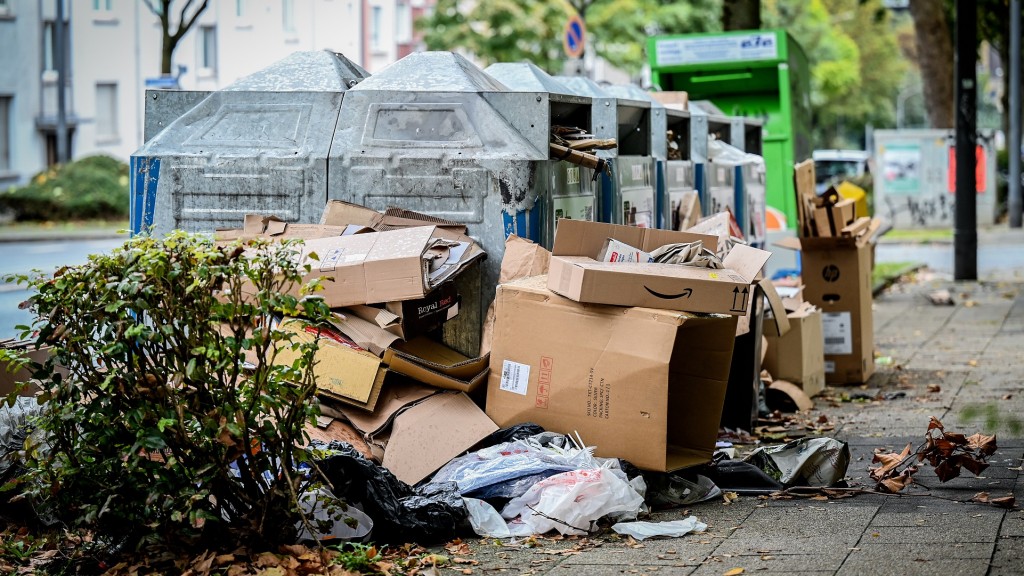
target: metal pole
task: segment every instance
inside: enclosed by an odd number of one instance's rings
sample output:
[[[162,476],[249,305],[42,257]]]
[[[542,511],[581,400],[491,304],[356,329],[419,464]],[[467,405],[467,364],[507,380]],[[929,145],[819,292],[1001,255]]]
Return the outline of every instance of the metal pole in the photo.
[[[1022,228],[1022,211],[1024,207],[1021,188],[1021,72],[1021,0],[1010,0],[1010,33],[1009,108],[1009,182],[1008,205],[1010,228]]]
[[[56,139],[56,159],[58,164],[67,163],[69,155],[67,137],[68,132],[66,114],[66,74],[67,70],[66,61],[66,27],[64,17],[64,0],[56,0],[56,21],[54,26],[55,42],[55,60],[57,75],[57,106]]]
[[[955,90],[956,180],[955,193],[954,276],[956,280],[977,280],[976,182],[975,178],[976,156],[976,60],[977,8],[973,0],[956,0],[956,15]]]

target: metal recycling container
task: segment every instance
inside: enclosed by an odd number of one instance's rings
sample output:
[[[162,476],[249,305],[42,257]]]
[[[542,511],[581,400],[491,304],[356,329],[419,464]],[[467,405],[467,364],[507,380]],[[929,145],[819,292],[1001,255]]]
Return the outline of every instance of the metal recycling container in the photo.
[[[749,117],[732,117],[731,144],[748,155],[747,161],[737,167],[737,194],[738,219],[741,214],[744,220],[738,220],[745,231],[749,242],[756,247],[764,248],[767,241],[767,231],[766,164],[763,157],[763,142],[764,126],[763,121]]]
[[[666,142],[669,148],[666,152],[663,186],[659,197],[661,206],[659,227],[676,230],[680,227],[678,208],[680,203],[687,193],[696,192],[694,165],[692,158],[691,131],[691,114],[687,111],[666,107]],[[679,154],[673,154],[674,149]]]
[[[467,224],[470,233],[487,252],[480,291],[479,309],[484,311],[494,296],[506,237],[513,234],[537,241],[541,239],[540,197],[545,189],[536,182],[538,170],[548,162],[550,100],[512,91],[460,55],[449,52],[417,52],[407,56],[374,74],[345,94],[329,159],[329,199],[344,200],[380,210],[395,206]]]
[[[327,199],[327,160],[338,115],[346,92],[369,75],[342,55],[327,51],[299,52],[211,94],[170,123],[132,155],[130,162],[131,186],[130,224],[134,233],[149,229],[158,235],[177,228],[202,233],[225,227],[239,227],[246,213],[274,214],[292,222],[315,222],[320,216]],[[169,97],[168,105],[181,106]],[[181,113],[171,109],[169,117]]]
[[[535,182],[538,189],[538,203],[536,208],[540,215],[540,243],[550,249],[552,245],[558,220],[564,218],[595,221],[600,211],[597,175],[593,169],[562,161],[554,159],[537,163]],[[589,97],[575,95],[564,85],[530,62],[514,63],[495,63],[484,69],[486,73],[503,84],[511,91],[521,95],[528,100],[547,102],[547,110],[542,110],[543,115],[535,117],[535,122],[548,123],[549,130],[555,125],[582,128],[593,135],[592,116],[592,101]]]
[[[618,152],[618,173],[613,175],[617,183],[609,208],[613,209],[609,215],[612,222],[650,228],[658,227],[660,189],[659,182],[667,152],[665,107],[642,89],[634,85],[607,85],[605,90],[617,98]]]
[[[700,102],[691,102],[689,106],[694,128],[694,151],[696,187],[701,194],[701,205],[704,215],[710,215],[729,209],[736,215],[735,205],[736,175],[731,166],[715,165],[709,155],[709,143],[713,140],[729,143],[732,137],[731,120],[712,107]]]
[[[618,139],[616,98],[591,79],[579,76],[555,76],[554,78],[569,90],[570,94],[587,98],[591,100],[591,132],[598,139]],[[596,194],[597,194],[599,210],[596,214],[596,219],[606,223],[610,221],[609,214],[611,210],[609,204],[617,185],[615,176],[618,172],[617,160],[619,152],[618,147],[607,150],[596,150],[597,157],[608,162],[610,175],[606,173],[598,175]]]

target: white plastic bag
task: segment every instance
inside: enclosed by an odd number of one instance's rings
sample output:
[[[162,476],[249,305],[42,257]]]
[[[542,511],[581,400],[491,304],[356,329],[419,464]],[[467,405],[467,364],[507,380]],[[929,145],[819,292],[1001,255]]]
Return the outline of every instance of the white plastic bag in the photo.
[[[668,537],[680,537],[691,532],[704,532],[707,528],[707,524],[700,522],[694,515],[681,520],[661,522],[625,522],[616,524],[611,527],[616,533],[630,536],[638,540],[659,536]]]
[[[502,516],[507,519],[519,518],[538,535],[554,529],[564,535],[585,535],[590,531],[593,523],[604,516],[627,513],[635,517],[643,503],[643,498],[628,481],[625,473],[618,469],[603,468],[576,470],[555,475],[536,483],[523,495],[510,501],[502,512]]]

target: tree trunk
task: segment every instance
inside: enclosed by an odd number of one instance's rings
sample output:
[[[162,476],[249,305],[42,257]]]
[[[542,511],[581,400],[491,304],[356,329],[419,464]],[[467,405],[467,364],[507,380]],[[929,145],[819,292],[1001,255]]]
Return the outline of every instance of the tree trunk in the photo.
[[[924,100],[929,122],[933,128],[954,128],[954,105],[953,72],[954,61],[951,32],[946,20],[943,3],[935,0],[910,0],[909,7],[915,26],[918,60],[922,79]]]
[[[727,31],[734,30],[758,30],[761,26],[761,11],[760,0],[724,0],[722,10],[722,23],[723,29]]]
[[[176,42],[165,33],[162,44],[161,69],[161,75],[172,75],[172,66],[173,54],[176,46]]]

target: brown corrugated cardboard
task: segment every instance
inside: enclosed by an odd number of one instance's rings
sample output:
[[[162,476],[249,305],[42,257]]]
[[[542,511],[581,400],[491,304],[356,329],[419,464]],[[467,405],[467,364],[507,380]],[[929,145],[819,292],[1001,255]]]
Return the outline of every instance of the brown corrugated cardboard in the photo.
[[[581,304],[554,294],[546,288],[547,280],[542,275],[499,286],[495,302],[496,322],[487,392],[487,414],[500,426],[530,421],[557,432],[576,433],[601,456],[626,458],[643,469],[667,471],[708,462],[714,450],[723,406],[734,342],[735,316],[702,317],[666,310]]]
[[[372,413],[343,406],[339,408],[357,430],[370,439],[371,441],[389,428],[395,416],[404,408],[432,395],[441,392],[435,388],[424,385],[401,376],[389,376],[387,384],[380,396],[376,407]]]
[[[682,196],[676,209],[674,230],[685,231],[694,226],[699,222],[701,215],[701,210],[699,194],[695,191],[682,192]]]
[[[441,393],[429,397],[402,411],[395,417],[381,463],[400,480],[411,485],[416,484],[461,454],[498,429],[494,422],[463,393]]]
[[[295,342],[309,342],[320,336],[319,344],[313,369],[316,386],[321,394],[366,410],[374,410],[386,373],[379,357],[355,344],[334,330],[313,328],[301,320],[285,318],[277,328],[293,334]],[[276,351],[275,362],[279,364],[291,364],[298,356],[298,352],[283,346]]]
[[[434,228],[424,226],[385,232],[378,232],[307,240],[301,248],[299,264],[311,266],[303,279],[304,283],[316,278],[326,277],[322,290],[316,293],[331,307],[337,307],[423,298],[437,285],[454,275],[483,252],[475,252],[473,246],[449,241],[436,237]]]
[[[225,244],[238,240],[248,240],[259,238],[279,240],[292,239],[300,239],[305,240],[319,238],[340,236],[346,233],[345,226],[327,226],[315,224],[302,224],[286,222],[275,216],[249,214],[244,217],[243,229],[218,229],[215,234],[215,239],[218,244]]]
[[[385,350],[397,340],[398,336],[380,327],[376,323],[370,322],[361,318],[347,309],[343,309],[343,313],[334,313],[331,321],[334,326],[358,346],[374,354],[379,357],[383,356]]]
[[[833,384],[857,384],[865,382],[874,373],[871,268],[872,243],[863,235],[857,238],[847,237],[825,238],[789,238],[779,242],[779,246],[788,248],[801,247],[802,273],[805,300],[822,309],[822,326],[825,362],[825,382]]]
[[[714,251],[718,240],[711,236],[664,230],[656,230],[572,220],[566,220],[560,227],[555,239],[547,285],[554,292],[579,302],[634,306],[738,315],[747,314],[751,283],[770,256],[769,252],[746,246],[737,246],[725,257],[725,269],[713,269],[657,263],[603,263],[595,260],[607,238],[615,239],[648,252],[665,244],[699,241]]]
[[[0,400],[15,391],[19,382],[25,383],[18,392],[20,396],[32,397],[36,395],[40,390],[37,384],[31,382],[32,375],[28,368],[20,368],[10,372],[11,366],[0,360]],[[49,348],[35,350],[29,349],[32,345],[28,342],[17,342],[12,340],[0,342],[0,347],[21,350],[31,361],[42,363],[46,361],[50,354]]]
[[[767,350],[762,365],[774,378],[789,381],[799,385],[808,396],[814,396],[824,390],[825,382],[825,371],[821,315],[821,311],[807,303],[800,310],[787,314],[788,332],[780,337],[776,317],[764,317],[764,335],[767,340]]]
[[[651,91],[650,96],[662,104],[667,108],[671,108],[686,111],[688,108],[688,93],[684,91]]]
[[[452,221],[395,207],[388,208],[384,214],[366,207],[338,200],[330,200],[327,204],[321,218],[321,224],[337,226],[362,226],[378,231],[383,231],[420,226],[434,226],[459,234],[466,234],[467,230],[466,225]]]
[[[374,324],[400,338],[407,340],[430,331],[458,315],[460,299],[454,282],[446,282],[420,299],[386,303],[383,307],[367,306],[351,306],[346,309],[356,316]]]
[[[475,358],[469,358],[444,345],[424,337],[419,337],[407,342],[396,342],[384,353],[384,360],[391,371],[410,377],[420,382],[440,388],[466,392],[474,392],[485,380],[489,365],[489,359],[487,355]]]

